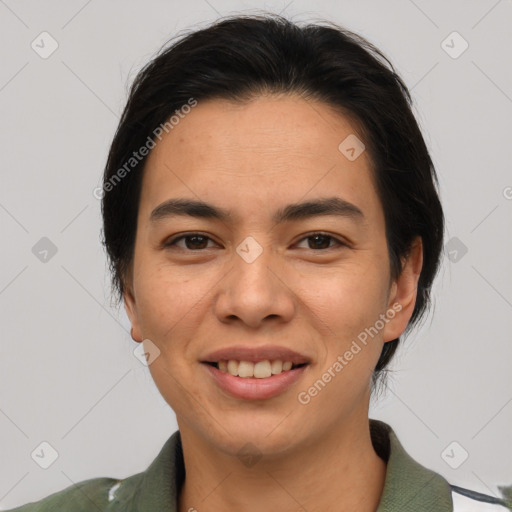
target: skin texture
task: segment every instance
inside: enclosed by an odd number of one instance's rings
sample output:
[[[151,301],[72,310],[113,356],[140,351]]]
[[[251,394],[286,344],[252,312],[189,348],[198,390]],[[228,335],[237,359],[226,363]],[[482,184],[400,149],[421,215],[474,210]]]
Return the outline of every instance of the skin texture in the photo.
[[[126,282],[125,303],[136,342],[148,339],[162,352],[149,367],[159,391],[175,412],[182,437],[187,476],[179,500],[179,511],[196,510],[293,511],[303,507],[311,512],[323,510],[375,511],[379,502],[387,468],[371,446],[368,415],[371,376],[384,343],[398,337],[406,327],[415,305],[417,284],[422,263],[421,242],[418,238],[398,280],[391,282],[383,211],[375,188],[368,150],[351,162],[337,148],[350,133],[361,137],[354,123],[325,104],[293,95],[258,96],[243,104],[218,99],[199,102],[151,151],[144,171],[133,266]],[[279,345],[304,354],[311,362],[299,380],[282,394],[266,400],[246,400],[233,397],[219,389],[201,362],[209,352],[235,345],[252,346]],[[345,199],[364,211],[364,223],[336,216],[317,216],[276,226],[271,217],[274,211],[290,203],[334,196]],[[151,225],[150,212],[163,201],[177,197],[202,200],[233,211],[232,222],[175,216]],[[353,341],[398,302],[401,309],[307,405],[297,399],[350,348]],[[263,253],[250,264],[238,255],[235,248],[249,235],[261,245]],[[249,442],[261,457],[255,465],[245,466],[236,453]],[[173,246],[162,247],[172,236],[198,232],[210,238],[190,243],[183,239]],[[319,231],[334,238],[317,241],[306,238]]]

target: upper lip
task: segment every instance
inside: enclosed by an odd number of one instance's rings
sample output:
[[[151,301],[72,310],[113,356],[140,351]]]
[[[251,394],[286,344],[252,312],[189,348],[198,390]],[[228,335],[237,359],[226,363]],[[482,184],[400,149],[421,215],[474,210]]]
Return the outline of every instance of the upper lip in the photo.
[[[309,363],[310,361],[307,357],[285,347],[275,346],[247,347],[245,346],[233,346],[225,348],[209,353],[201,362],[217,362],[221,360],[230,360],[256,362],[266,360],[280,360],[284,362],[290,361],[294,364],[300,364]]]

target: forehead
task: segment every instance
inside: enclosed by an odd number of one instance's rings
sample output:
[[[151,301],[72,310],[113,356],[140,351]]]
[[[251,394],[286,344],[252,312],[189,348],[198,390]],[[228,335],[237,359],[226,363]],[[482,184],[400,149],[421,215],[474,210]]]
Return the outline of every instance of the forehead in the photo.
[[[168,131],[151,151],[145,165],[139,213],[147,219],[153,207],[172,197],[187,197],[239,208],[249,213],[272,204],[277,208],[282,204],[314,197],[337,195],[353,203],[365,203],[365,210],[378,208],[378,201],[372,177],[371,162],[366,150],[352,161],[338,148],[344,140],[364,140],[354,121],[325,104],[292,95],[273,95],[253,99],[244,103],[215,99],[200,101]]]

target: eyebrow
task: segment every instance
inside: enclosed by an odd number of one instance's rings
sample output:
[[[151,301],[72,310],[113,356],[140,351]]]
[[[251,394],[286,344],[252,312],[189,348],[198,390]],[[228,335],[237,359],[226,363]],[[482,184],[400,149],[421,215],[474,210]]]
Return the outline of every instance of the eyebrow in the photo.
[[[339,197],[329,197],[298,203],[290,204],[276,211],[271,219],[277,224],[319,216],[327,216],[331,215],[345,217],[360,222],[365,220],[363,212],[355,205]],[[164,219],[176,216],[188,216],[196,218],[213,219],[228,223],[234,218],[229,210],[198,200],[179,198],[174,198],[165,201],[156,207],[150,214],[150,222],[155,224]]]

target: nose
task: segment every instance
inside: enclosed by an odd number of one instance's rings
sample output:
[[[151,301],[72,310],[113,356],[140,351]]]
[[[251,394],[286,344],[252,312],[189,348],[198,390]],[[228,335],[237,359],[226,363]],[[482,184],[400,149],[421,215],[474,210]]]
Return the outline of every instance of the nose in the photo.
[[[297,298],[293,289],[293,283],[289,282],[291,277],[277,257],[268,246],[254,259],[246,257],[243,251],[233,253],[233,260],[231,269],[225,277],[219,284],[219,288],[215,302],[215,313],[220,322],[229,323],[239,321],[252,328],[258,328],[265,322],[285,323],[290,321],[296,312]]]

